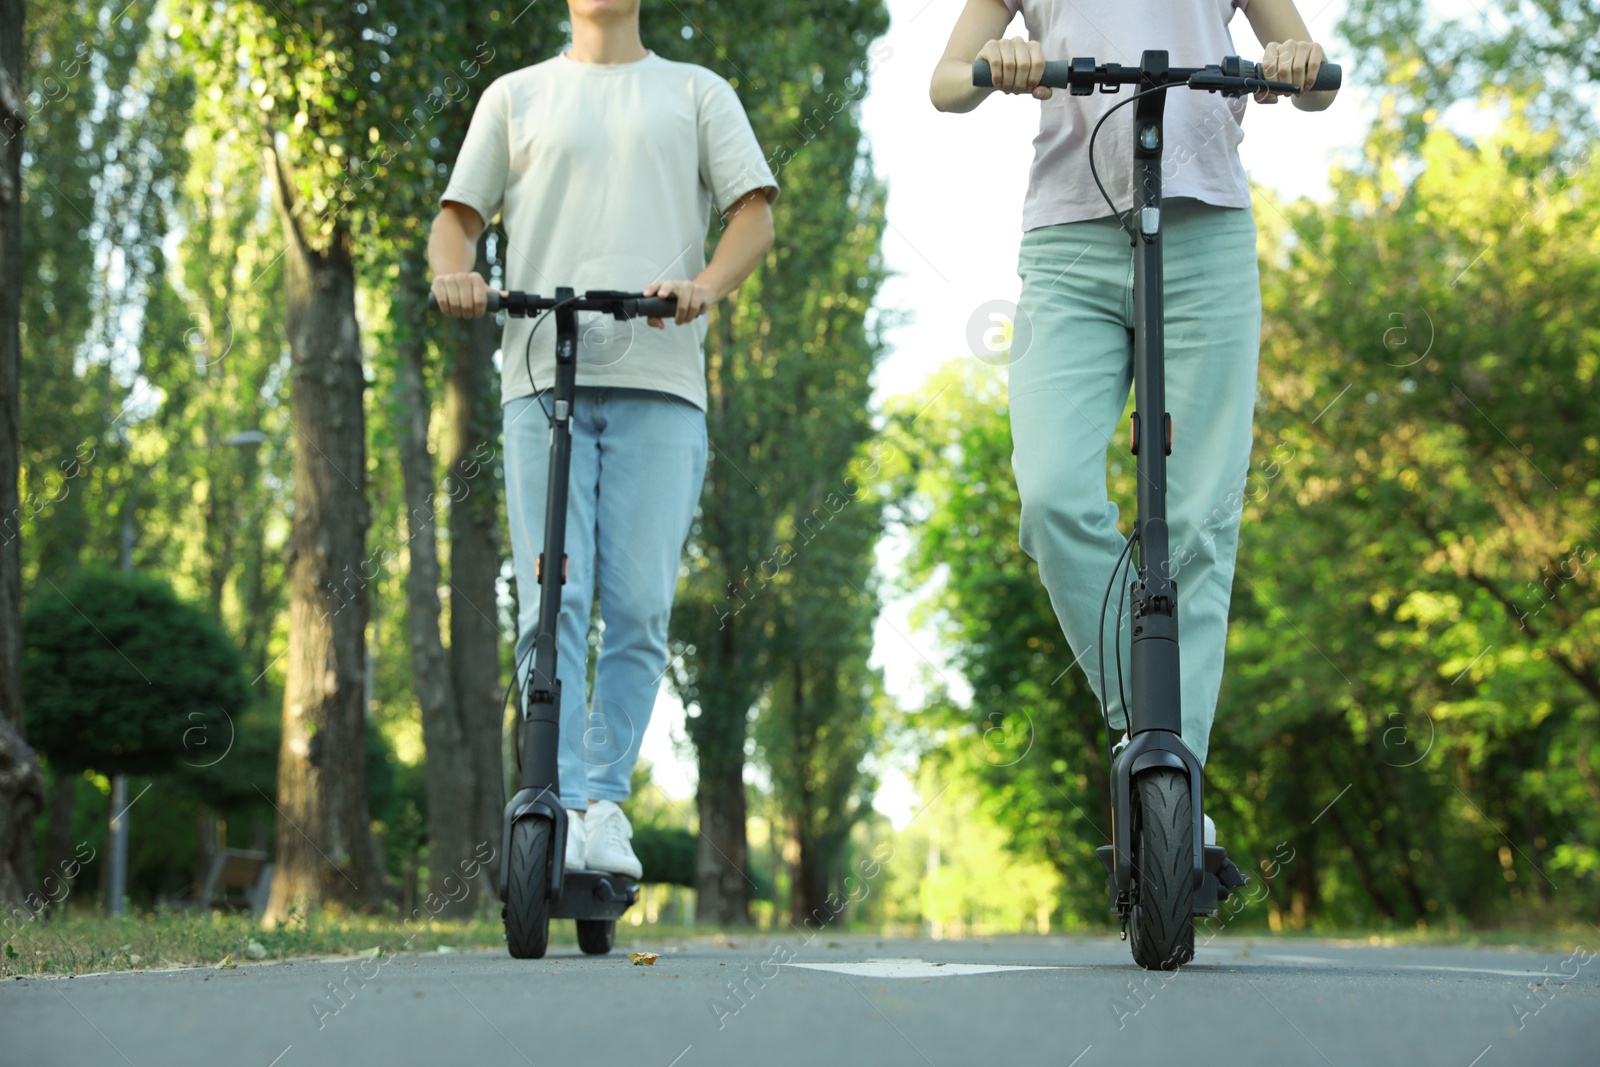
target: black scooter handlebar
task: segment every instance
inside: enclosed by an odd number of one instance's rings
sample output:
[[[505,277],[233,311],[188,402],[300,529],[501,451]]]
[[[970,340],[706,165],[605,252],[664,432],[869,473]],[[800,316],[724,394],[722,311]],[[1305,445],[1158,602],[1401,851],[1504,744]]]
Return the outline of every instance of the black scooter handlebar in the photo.
[[[1040,85],[1054,89],[1071,88],[1072,60],[1046,61]],[[1259,64],[1249,62],[1236,57],[1227,57],[1221,66],[1221,75],[1230,78],[1240,78],[1264,81]],[[1340,89],[1342,82],[1342,71],[1338,64],[1324,63],[1319,70],[1311,91],[1330,91]],[[973,62],[973,83],[974,87],[993,88],[992,68],[987,60],[979,59]],[[1137,81],[1138,67],[1123,67],[1123,72],[1134,77],[1125,80],[1131,84]],[[1086,74],[1092,74],[1094,67],[1093,59],[1077,63]],[[1202,80],[1195,88],[1213,88]]]
[[[677,310],[676,299],[616,293],[589,293],[573,299],[572,304],[577,310],[609,313],[620,319],[645,318],[673,319]],[[552,298],[530,297],[526,294],[515,294],[523,299],[514,302],[520,306],[510,311],[514,314],[548,310],[557,302]],[[486,308],[490,314],[507,307],[508,301],[499,291],[490,289],[486,295]],[[440,309],[436,296],[430,292],[428,298],[428,309],[436,313]]]

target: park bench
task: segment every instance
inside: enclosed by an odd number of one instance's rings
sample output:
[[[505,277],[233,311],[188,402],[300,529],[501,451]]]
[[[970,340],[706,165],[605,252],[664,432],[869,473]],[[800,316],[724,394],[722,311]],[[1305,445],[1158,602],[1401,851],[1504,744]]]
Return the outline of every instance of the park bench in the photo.
[[[215,856],[200,895],[199,905],[204,910],[219,905],[223,907],[248,907],[253,915],[259,917],[265,909],[270,889],[273,867],[266,851],[224,848]],[[230,890],[243,891],[243,900],[233,901],[227,896]]]

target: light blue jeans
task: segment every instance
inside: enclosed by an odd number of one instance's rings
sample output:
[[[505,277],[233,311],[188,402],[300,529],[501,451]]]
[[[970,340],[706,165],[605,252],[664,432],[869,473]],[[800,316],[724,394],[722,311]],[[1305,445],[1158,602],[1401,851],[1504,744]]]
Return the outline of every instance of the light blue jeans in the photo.
[[[645,390],[604,387],[578,387],[571,424],[573,443],[566,537],[569,566],[559,617],[558,670],[562,685],[561,738],[558,767],[561,801],[568,809],[587,810],[589,799],[624,801],[665,670],[667,634],[681,555],[704,480],[707,446],[704,412],[685,399]],[[519,602],[518,662],[526,679],[538,622],[540,591],[535,571],[544,536],[551,428],[538,398],[526,396],[503,407],[507,503]],[[602,632],[592,697],[587,692],[587,655],[592,603],[598,587]]]
[[[1106,704],[1114,729],[1125,729],[1126,717],[1117,688],[1114,639],[1120,642],[1125,672],[1131,660],[1126,615],[1118,621],[1116,585],[1103,632],[1098,631],[1102,599],[1125,538],[1107,491],[1107,449],[1111,444],[1125,470],[1131,466],[1124,415],[1132,380],[1133,254],[1129,239],[1114,218],[1032,229],[1023,238],[1018,265],[1023,284],[1020,306],[1033,334],[1025,352],[1013,352],[1008,378],[1015,472],[1021,502],[1020,545],[1037,562],[1054,610],[1078,664]],[[1250,456],[1261,317],[1255,226],[1249,210],[1211,207],[1192,200],[1169,200],[1163,205],[1166,393],[1175,438],[1168,469],[1170,552],[1178,590],[1183,737],[1204,762],[1220,689],[1240,518]],[[1101,695],[1097,655],[1104,646],[1107,693]],[[1159,414],[1147,413],[1144,426],[1160,426]]]

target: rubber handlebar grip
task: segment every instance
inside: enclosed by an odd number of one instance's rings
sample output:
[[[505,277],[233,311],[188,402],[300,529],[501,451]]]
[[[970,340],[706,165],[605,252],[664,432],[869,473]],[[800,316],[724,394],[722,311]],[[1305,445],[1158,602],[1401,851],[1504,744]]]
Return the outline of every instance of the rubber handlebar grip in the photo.
[[[1051,88],[1065,88],[1069,86],[1070,61],[1047,61],[1040,85]],[[973,62],[973,83],[974,87],[993,88],[992,70],[989,61],[979,58]]]
[[[677,309],[676,298],[644,297],[631,302],[632,317],[638,317],[670,319],[675,317]]]
[[[1317,78],[1309,91],[1331,91],[1339,89],[1342,84],[1342,69],[1338,64],[1324,63],[1319,69]],[[1241,62],[1240,76],[1260,80],[1273,80],[1264,78],[1260,64],[1245,62]]]
[[[501,294],[497,291],[491,289],[487,295],[487,311],[491,313],[496,312],[500,309]],[[428,311],[433,312],[440,311],[436,295],[430,292],[428,296]]]

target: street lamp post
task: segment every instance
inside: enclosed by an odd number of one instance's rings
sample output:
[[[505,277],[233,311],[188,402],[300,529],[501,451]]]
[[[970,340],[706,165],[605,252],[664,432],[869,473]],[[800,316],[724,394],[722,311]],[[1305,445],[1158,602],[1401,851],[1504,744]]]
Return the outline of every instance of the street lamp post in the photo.
[[[111,814],[108,825],[108,836],[110,844],[110,865],[107,889],[106,911],[112,915],[123,915],[127,878],[127,776],[119,771],[111,776]],[[134,481],[122,513],[120,556],[121,570],[126,576],[133,573],[133,551],[137,541],[136,513],[139,497],[144,481],[142,477]],[[238,432],[208,443],[207,447],[252,447],[263,443],[268,437],[258,428]]]

